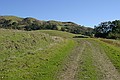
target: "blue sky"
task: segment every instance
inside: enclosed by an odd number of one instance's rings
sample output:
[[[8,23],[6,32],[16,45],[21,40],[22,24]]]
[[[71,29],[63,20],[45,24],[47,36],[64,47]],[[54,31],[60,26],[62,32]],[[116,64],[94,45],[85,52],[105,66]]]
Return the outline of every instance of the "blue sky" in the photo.
[[[0,3],[0,15],[13,15],[21,17],[32,17],[36,18],[40,20],[50,20],[67,21],[71,21],[81,25],[89,26],[93,27],[95,25],[99,24],[100,22],[112,20],[120,19],[120,0],[1,0]]]

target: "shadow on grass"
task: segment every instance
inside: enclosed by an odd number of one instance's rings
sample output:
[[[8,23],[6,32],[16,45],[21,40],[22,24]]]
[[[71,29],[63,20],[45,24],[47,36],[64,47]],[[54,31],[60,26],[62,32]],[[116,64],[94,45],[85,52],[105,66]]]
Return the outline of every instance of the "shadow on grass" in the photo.
[[[75,36],[72,38],[89,38],[89,36],[79,35],[81,36]]]

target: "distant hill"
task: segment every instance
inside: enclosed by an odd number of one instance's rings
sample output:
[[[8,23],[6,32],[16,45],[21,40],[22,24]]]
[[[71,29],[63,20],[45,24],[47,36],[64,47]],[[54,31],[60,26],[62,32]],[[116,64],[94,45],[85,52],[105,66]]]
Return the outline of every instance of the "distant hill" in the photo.
[[[23,18],[22,18],[15,16],[0,16],[0,19],[3,19],[15,21],[22,21]]]
[[[14,16],[0,16],[0,28],[11,29],[25,30],[29,31],[34,30],[57,30],[64,31],[72,33],[79,34],[90,35],[88,36],[92,35],[93,31],[93,29],[91,28],[82,26],[77,24],[73,22],[65,22],[50,20],[51,21],[46,21],[38,20],[34,18],[29,17],[25,18],[18,17]]]

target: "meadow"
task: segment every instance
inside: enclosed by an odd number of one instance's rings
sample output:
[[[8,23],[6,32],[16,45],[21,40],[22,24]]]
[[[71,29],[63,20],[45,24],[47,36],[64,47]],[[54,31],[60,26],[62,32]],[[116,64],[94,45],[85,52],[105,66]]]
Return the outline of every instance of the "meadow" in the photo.
[[[1,29],[0,32],[0,70],[0,79],[3,80],[41,80],[53,80],[57,77],[56,73],[59,69],[63,60],[67,56],[74,46],[75,44],[73,40],[69,40],[65,38],[63,38],[59,36],[55,37],[57,36],[52,34],[56,34],[51,31],[47,34],[46,31],[25,31],[7,30]],[[63,34],[65,34],[64,32]]]
[[[100,39],[87,37],[83,35],[78,35],[70,33],[54,30],[44,30],[28,31],[16,30],[4,29],[0,29],[0,80],[119,80],[120,78],[120,41],[118,40],[104,39]]]

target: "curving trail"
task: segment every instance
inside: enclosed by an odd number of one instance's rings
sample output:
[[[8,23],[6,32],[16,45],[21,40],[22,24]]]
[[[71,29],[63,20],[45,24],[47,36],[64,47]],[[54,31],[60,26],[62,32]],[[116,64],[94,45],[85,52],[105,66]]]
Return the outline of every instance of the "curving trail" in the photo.
[[[74,50],[71,53],[71,55],[69,55],[67,60],[66,60],[63,69],[62,67],[62,71],[59,72],[58,79],[61,80],[120,80],[120,75],[112,63],[109,59],[105,52],[99,44],[100,43],[98,43],[91,39],[75,39],[77,42],[78,43]]]

